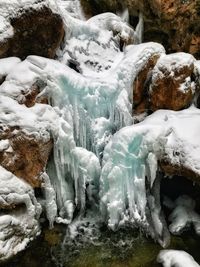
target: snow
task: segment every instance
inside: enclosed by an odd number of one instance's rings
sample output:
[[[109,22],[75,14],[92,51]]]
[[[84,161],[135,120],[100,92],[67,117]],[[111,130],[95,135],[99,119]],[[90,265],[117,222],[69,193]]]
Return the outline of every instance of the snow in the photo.
[[[40,233],[40,229],[38,221],[41,211],[41,207],[35,198],[33,189],[26,183],[22,180],[17,177],[0,166],[0,203],[1,207],[13,207],[8,213],[7,211],[5,216],[1,210],[0,223],[0,256],[1,260],[8,258],[13,255],[25,248],[32,238],[34,238]],[[14,208],[18,206],[20,208]]]
[[[120,40],[122,40],[126,43],[139,43],[139,39],[142,31],[142,18],[141,18],[135,31],[119,17],[111,13],[100,14],[86,21],[82,21],[70,18],[69,14],[63,13],[64,20],[66,27],[66,40],[63,51],[60,51],[59,56],[59,60],[64,64],[69,64],[69,61],[75,62],[77,66],[78,71],[82,73],[83,76],[104,78],[102,76],[108,75],[110,71],[118,66],[124,55],[120,51]],[[68,29],[70,24],[70,30]]]
[[[7,20],[1,15],[0,16],[0,40],[2,41],[11,37],[12,37],[14,33],[13,28]]]
[[[169,216],[169,221],[172,223],[169,225],[169,229],[171,233],[176,235],[181,234],[185,229],[186,231],[189,227],[193,226],[194,230],[195,230],[196,234],[200,235],[200,216],[195,210],[195,201],[188,196],[184,195],[177,198],[174,203],[172,201],[171,204],[173,205],[170,205],[173,210],[171,214]]]
[[[5,77],[16,68],[17,64],[21,62],[21,60],[19,58],[15,57],[9,57],[11,58],[6,58],[0,59],[0,78],[1,80],[4,76]]]
[[[198,267],[200,266],[193,258],[193,257],[184,251],[178,250],[162,250],[159,254],[157,258],[157,262],[162,264],[163,266],[164,267]]]

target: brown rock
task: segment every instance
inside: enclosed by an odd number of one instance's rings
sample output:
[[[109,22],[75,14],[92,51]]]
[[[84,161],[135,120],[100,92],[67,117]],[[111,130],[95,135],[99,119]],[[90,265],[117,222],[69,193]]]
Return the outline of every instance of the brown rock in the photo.
[[[188,107],[191,103],[193,99],[194,91],[194,83],[192,82],[192,78],[194,67],[194,59],[191,55],[183,53],[174,54],[163,56],[159,59],[152,73],[152,81],[150,87],[150,91],[149,95],[150,99],[150,109],[153,111],[160,109],[169,109],[177,111]]]
[[[200,58],[200,34],[199,36],[195,35],[193,35],[190,43],[189,52],[194,55],[198,58]]]
[[[196,183],[200,184],[200,178],[198,174],[196,173],[191,169],[186,168],[183,164],[178,165],[174,165],[170,162],[169,161],[161,160],[159,163],[159,165],[161,169],[166,175],[171,176],[176,176],[174,175],[186,177],[194,182],[198,182]]]
[[[9,149],[6,149],[0,152],[0,163],[3,167],[17,176],[17,177],[22,178],[27,182],[33,187],[40,187],[42,182],[40,177],[42,172],[44,171],[50,154],[53,146],[53,140],[45,141],[41,139],[37,139],[35,136],[27,135],[18,127],[10,127],[4,126],[2,130],[0,128],[0,140],[9,140]],[[47,85],[40,80],[37,80],[32,86],[24,95],[24,100],[19,104],[25,104],[27,107],[31,107],[35,105],[35,103],[41,103],[48,104],[48,100],[44,97],[38,98],[37,97],[40,91]]]
[[[141,70],[140,71],[135,80],[133,84],[133,109],[134,115],[137,115],[142,113],[148,110],[149,103],[148,98],[148,87],[151,76],[152,70],[154,67],[157,61],[160,56],[155,54],[149,58],[143,69]]]
[[[36,55],[50,58],[54,58],[56,51],[60,45],[63,39],[64,35],[64,28],[62,20],[60,16],[53,13],[48,7],[44,7],[39,10],[27,10],[19,16],[11,19],[11,24],[14,29],[14,36],[10,39],[6,40],[2,43],[0,43],[0,57],[4,57],[15,56],[23,59],[30,55]]]
[[[24,104],[28,107],[31,107],[35,105],[35,103],[48,104],[48,100],[47,97],[43,96],[38,98],[38,95],[41,91],[46,85],[47,84],[43,83],[44,82],[39,80],[35,82],[27,92],[22,93],[23,97],[21,101],[20,100],[20,104]]]
[[[17,176],[17,177],[22,178],[32,186],[35,187],[40,187],[42,182],[40,178],[41,174],[44,170],[52,148],[52,140],[46,141],[41,140],[37,140],[34,136],[29,136],[24,133],[19,129],[7,127],[0,136],[0,140],[6,139],[4,140],[9,140],[9,148],[6,149],[0,152],[0,163],[3,167]]]

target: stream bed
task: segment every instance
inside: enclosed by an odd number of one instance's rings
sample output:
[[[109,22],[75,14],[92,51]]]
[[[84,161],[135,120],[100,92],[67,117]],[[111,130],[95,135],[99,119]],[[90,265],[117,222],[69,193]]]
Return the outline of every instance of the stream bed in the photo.
[[[158,244],[154,243],[151,239],[144,237],[143,234],[136,230],[131,229],[121,230],[117,232],[113,232],[106,229],[101,230],[100,236],[93,238],[88,238],[84,237],[84,232],[78,236],[73,240],[69,240],[66,235],[66,227],[64,226],[56,225],[55,229],[49,230],[46,226],[41,234],[37,239],[30,243],[26,250],[20,253],[10,260],[1,264],[0,266],[7,267],[88,267],[156,267],[161,266],[156,263],[156,258],[161,248]],[[173,236],[171,242],[170,249],[184,250],[192,255],[197,262],[200,263],[200,255],[199,251],[200,243],[200,238],[191,232],[187,232],[180,237]]]

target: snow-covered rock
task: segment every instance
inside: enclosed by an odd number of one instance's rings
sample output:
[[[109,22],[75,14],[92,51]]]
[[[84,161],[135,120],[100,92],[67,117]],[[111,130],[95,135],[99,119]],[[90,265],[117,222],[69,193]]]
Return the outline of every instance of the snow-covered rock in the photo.
[[[163,266],[164,267],[199,267],[200,265],[195,262],[194,258],[190,255],[184,251],[176,250],[162,250],[159,254],[157,258],[157,262],[162,264]]]
[[[159,109],[163,109],[180,110],[189,106],[192,102],[193,97],[195,90],[195,84],[192,80],[192,75],[194,70],[194,66],[195,60],[193,56],[189,54],[183,53],[176,53],[174,54],[164,55],[160,57],[152,72],[152,79],[150,87],[150,108],[154,111]]]
[[[1,210],[0,219],[0,259],[4,260],[16,254],[20,251],[24,249],[29,242],[37,236],[40,232],[40,228],[38,220],[42,211],[41,206],[37,201],[34,195],[34,192],[30,185],[20,179],[0,166],[0,206]]]
[[[58,11],[55,1],[51,0],[45,0],[41,1],[31,0],[22,1],[14,0],[11,2],[6,0],[2,0],[0,4],[0,57],[4,57],[15,56],[23,59],[30,54],[54,58],[56,51],[60,45],[64,35],[63,23]]]

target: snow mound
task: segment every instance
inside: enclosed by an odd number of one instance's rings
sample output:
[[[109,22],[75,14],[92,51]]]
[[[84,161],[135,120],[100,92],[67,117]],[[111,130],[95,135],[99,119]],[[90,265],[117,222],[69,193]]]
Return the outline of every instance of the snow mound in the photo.
[[[157,262],[162,264],[163,266],[164,267],[198,267],[200,266],[193,258],[193,257],[184,251],[174,250],[164,250],[160,252],[157,258]]]
[[[28,243],[40,233],[40,228],[38,220],[40,216],[42,210],[40,205],[35,198],[33,189],[29,185],[12,174],[0,166],[0,205],[2,209],[0,219],[0,258],[4,260],[14,255],[25,248]],[[4,209],[8,208],[7,212],[4,215],[2,214]],[[14,207],[11,209],[8,207]]]

